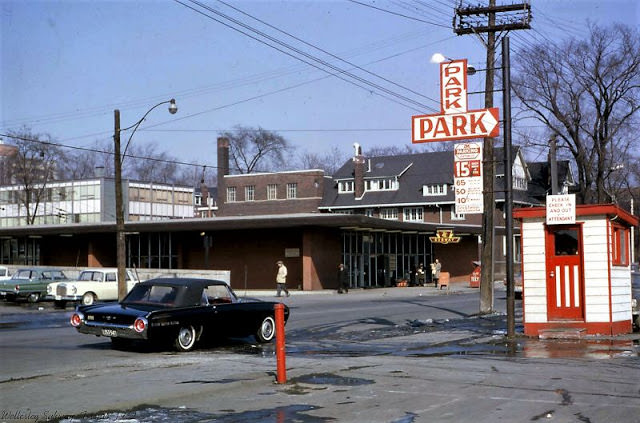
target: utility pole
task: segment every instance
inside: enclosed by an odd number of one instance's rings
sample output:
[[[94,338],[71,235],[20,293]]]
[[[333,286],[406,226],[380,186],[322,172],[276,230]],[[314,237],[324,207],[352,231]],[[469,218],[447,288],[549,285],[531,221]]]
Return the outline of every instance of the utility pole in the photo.
[[[553,134],[555,135],[549,140],[549,169],[551,181],[551,194],[555,195],[559,194],[558,178],[557,155],[557,135]]]
[[[461,2],[459,7],[455,8],[454,25],[454,31],[457,35],[474,34],[478,35],[487,48],[486,61],[485,100],[485,108],[493,108],[495,46],[496,42],[496,33],[510,30],[530,28],[531,10],[530,5],[526,3],[509,5],[496,5],[496,0],[489,0],[489,6],[475,6],[463,7]],[[486,314],[493,312],[494,300],[494,252],[495,224],[494,220],[495,206],[495,172],[494,139],[488,137],[484,139],[483,182],[484,187],[483,196],[484,207],[481,258],[482,268],[480,286],[480,314]],[[512,177],[510,169],[505,169],[505,180]],[[486,40],[480,36],[481,32],[487,34]]]
[[[120,301],[127,295],[127,288],[125,280],[125,268],[126,266],[124,220],[122,184],[121,137],[120,136],[121,132],[120,123],[120,112],[117,108],[114,112],[114,159],[116,214],[116,251],[118,287],[118,300]]]

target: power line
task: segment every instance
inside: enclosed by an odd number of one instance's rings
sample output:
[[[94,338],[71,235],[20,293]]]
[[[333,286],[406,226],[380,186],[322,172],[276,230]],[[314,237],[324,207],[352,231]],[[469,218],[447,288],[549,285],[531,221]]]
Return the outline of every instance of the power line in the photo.
[[[195,0],[186,0],[197,5],[206,10],[234,23],[239,26],[257,34],[257,36],[252,35],[240,29],[185,3],[180,0],[173,0],[176,2],[210,19],[276,50],[291,57],[308,64],[313,67],[329,74],[358,87],[366,90],[372,92],[370,88],[367,88],[343,76],[343,74],[355,80],[399,99],[407,103],[414,104],[422,109],[413,109],[419,111],[432,108],[417,101],[397,93],[349,72],[290,45],[231,17],[199,2]],[[294,54],[270,43],[258,37],[262,37],[268,40],[294,52]],[[400,104],[407,105],[399,102],[385,95],[377,93],[379,95]],[[325,68],[329,68],[337,72],[334,75]],[[299,56],[307,58],[307,60]]]
[[[409,16],[398,13],[385,9],[379,7],[364,3],[354,0],[347,0],[356,4],[374,9],[382,12],[401,17],[407,19],[420,22],[425,23],[436,26],[446,28],[450,28],[449,26],[441,24],[436,22],[424,20]]]
[[[427,96],[408,87],[399,84],[364,68],[340,57],[328,51],[306,41],[288,32],[274,26],[227,3],[222,0],[217,0],[221,3],[244,15],[249,17],[265,25],[302,43],[326,54],[370,75],[381,79],[391,84],[415,94],[435,102],[439,105],[439,101]]]
[[[112,156],[116,153],[112,152],[114,151],[102,150],[95,148],[82,147],[69,145],[58,142],[47,141],[4,133],[0,133],[0,137],[4,137],[50,146],[64,148],[74,150],[96,153]],[[144,156],[139,156],[132,154],[126,154],[126,156],[135,159],[147,160],[162,163],[183,165],[186,166],[191,166],[199,168],[203,166],[217,168],[217,166],[213,166],[209,164],[190,163],[177,160],[170,160]]]

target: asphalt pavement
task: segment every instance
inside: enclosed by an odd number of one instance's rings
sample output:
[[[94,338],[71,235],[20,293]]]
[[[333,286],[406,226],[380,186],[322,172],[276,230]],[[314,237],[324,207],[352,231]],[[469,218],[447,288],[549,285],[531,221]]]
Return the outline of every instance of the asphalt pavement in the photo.
[[[156,355],[150,354],[124,359],[118,367],[105,369],[98,365],[74,374],[0,381],[1,404],[0,421],[131,422],[360,422],[402,423],[423,422],[523,422],[538,421],[561,422],[638,422],[640,414],[640,333],[613,337],[586,337],[580,340],[539,340],[520,336],[508,341],[504,333],[506,315],[498,312],[492,315],[442,321],[422,321],[382,336],[352,338],[350,347],[334,351],[313,349],[314,339],[287,346],[285,383],[276,383],[277,365],[274,346],[244,354],[195,352],[187,354]],[[350,291],[348,296],[455,295],[474,290],[454,283],[448,291],[425,287]],[[333,291],[306,293],[292,291],[292,295],[338,295]],[[248,296],[272,298],[274,292],[248,292]],[[25,393],[36,400],[26,407],[23,397]],[[91,384],[99,379],[102,390],[90,389]],[[358,348],[379,353],[359,354]],[[166,370],[157,372],[158,364]],[[371,331],[381,330],[372,325]]]

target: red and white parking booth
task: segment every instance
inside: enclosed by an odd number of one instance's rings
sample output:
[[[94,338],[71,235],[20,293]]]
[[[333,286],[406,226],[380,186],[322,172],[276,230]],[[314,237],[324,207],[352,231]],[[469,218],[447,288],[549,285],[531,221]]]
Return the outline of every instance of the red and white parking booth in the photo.
[[[523,319],[525,336],[539,336],[543,331],[570,329],[591,334],[614,335],[632,332],[630,256],[630,228],[638,224],[638,218],[614,205],[577,205],[575,209],[575,219],[569,223],[550,224],[547,218],[548,208],[540,207],[513,210],[514,218],[521,219],[521,234],[523,293]]]

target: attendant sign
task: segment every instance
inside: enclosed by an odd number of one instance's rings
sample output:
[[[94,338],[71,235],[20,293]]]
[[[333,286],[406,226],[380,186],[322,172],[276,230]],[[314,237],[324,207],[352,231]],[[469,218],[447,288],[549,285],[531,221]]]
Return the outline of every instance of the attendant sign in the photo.
[[[546,198],[546,222],[548,225],[561,224],[574,224],[576,217],[576,211],[575,194],[568,194],[564,195],[548,195]]]

